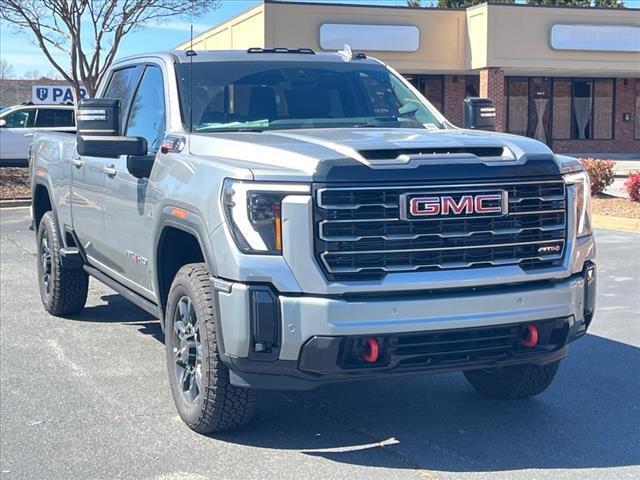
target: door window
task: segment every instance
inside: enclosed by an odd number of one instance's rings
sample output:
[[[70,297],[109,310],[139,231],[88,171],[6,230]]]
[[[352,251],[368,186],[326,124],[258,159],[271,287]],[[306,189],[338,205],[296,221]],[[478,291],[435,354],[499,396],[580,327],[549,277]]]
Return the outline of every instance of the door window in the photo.
[[[71,109],[55,109],[39,108],[36,119],[35,126],[40,128],[53,127],[70,127],[74,126],[74,111]]]
[[[6,128],[26,128],[33,127],[35,113],[35,109],[30,109],[26,110],[19,110],[11,113],[4,117],[6,124]]]
[[[150,153],[158,150],[164,136],[165,130],[165,107],[163,78],[160,68],[153,66],[147,66],[133,101],[126,131],[126,136],[138,136],[146,138]]]
[[[120,101],[121,125],[134,92],[135,84],[138,77],[138,70],[137,66],[133,66],[113,71],[108,84],[101,98],[112,99],[119,99]]]

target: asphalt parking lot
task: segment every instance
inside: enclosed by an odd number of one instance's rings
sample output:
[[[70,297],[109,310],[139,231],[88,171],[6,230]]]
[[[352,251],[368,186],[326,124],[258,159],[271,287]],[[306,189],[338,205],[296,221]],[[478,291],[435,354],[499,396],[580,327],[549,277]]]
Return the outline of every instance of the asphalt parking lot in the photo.
[[[74,320],[49,317],[40,304],[35,275],[35,246],[26,208],[1,210],[0,377],[0,470],[2,479],[239,479],[262,478],[289,479],[325,478],[490,479],[640,479],[640,234],[597,231],[599,276],[598,311],[589,335],[574,344],[552,387],[538,398],[516,402],[499,402],[479,396],[459,374],[442,374],[331,386],[307,393],[263,393],[255,420],[243,431],[207,437],[194,433],[181,423],[173,406],[165,368],[162,337],[157,321],[107,288],[92,281],[88,307]]]

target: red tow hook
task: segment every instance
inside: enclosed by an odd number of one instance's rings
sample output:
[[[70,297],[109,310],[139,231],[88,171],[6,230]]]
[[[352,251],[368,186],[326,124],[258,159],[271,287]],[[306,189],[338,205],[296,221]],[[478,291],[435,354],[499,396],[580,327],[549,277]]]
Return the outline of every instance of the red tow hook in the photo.
[[[379,354],[379,344],[377,338],[368,338],[365,343],[365,352],[361,358],[366,362],[370,363],[374,363],[378,360]]]
[[[538,330],[535,324],[530,324],[526,326],[521,342],[522,346],[528,348],[532,348],[536,346],[539,338],[538,334]]]

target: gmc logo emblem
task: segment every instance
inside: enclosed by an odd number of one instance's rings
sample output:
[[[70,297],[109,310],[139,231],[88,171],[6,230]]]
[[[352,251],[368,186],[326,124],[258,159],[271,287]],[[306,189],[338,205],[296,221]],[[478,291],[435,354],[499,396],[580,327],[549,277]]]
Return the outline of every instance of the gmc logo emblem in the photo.
[[[470,194],[463,193],[450,195],[430,194],[405,194],[401,196],[401,217],[406,220],[414,218],[443,217],[464,217],[480,215],[499,215],[506,214],[506,207],[508,203],[506,197],[506,192],[490,192],[492,193]]]

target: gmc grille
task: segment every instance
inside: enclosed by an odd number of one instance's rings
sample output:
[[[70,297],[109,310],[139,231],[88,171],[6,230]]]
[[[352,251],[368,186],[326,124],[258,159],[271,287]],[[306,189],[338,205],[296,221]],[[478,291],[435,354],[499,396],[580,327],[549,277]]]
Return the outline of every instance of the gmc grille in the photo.
[[[335,187],[331,186],[319,186],[315,192],[316,257],[330,280],[356,280],[379,279],[392,272],[434,271],[450,269],[461,269],[503,265],[519,265],[526,270],[545,268],[561,265],[565,250],[567,223],[565,183],[561,179],[507,183],[489,183],[464,185]],[[506,191],[508,199],[508,214],[495,216],[480,215],[463,218],[454,216],[407,220],[400,219],[400,195],[408,193],[433,193],[444,194],[489,192]]]

